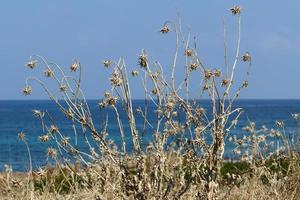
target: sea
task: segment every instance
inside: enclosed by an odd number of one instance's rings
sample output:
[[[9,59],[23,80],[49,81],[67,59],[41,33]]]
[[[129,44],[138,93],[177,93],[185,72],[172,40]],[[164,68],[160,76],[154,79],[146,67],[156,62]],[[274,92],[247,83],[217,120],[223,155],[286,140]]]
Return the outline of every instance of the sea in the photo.
[[[34,109],[40,110],[45,113],[45,117],[44,124],[48,126],[54,122],[63,134],[70,138],[70,142],[78,149],[84,152],[89,150],[89,147],[85,141],[85,137],[89,138],[88,133],[84,133],[80,126],[76,126],[76,136],[74,133],[73,122],[63,115],[53,102],[46,100],[0,100],[0,171],[6,170],[8,165],[14,172],[23,172],[29,170],[29,154],[25,142],[18,140],[18,133],[23,132],[26,134],[26,141],[28,145],[33,168],[36,169],[50,163],[46,153],[48,147],[56,147],[56,143],[52,141],[44,143],[39,140],[39,136],[44,134],[41,124],[41,120],[39,120],[32,114]],[[235,102],[235,107],[243,108],[243,113],[239,118],[238,123],[234,129],[230,131],[230,136],[242,137],[244,133],[243,129],[250,121],[255,122],[257,128],[265,126],[269,129],[276,128],[275,124],[276,120],[283,121],[285,125],[285,131],[290,138],[297,139],[299,132],[299,124],[290,116],[294,113],[300,113],[300,100],[272,100],[268,99],[262,100],[250,100],[242,99]],[[108,119],[108,127],[107,125],[108,138],[114,141],[117,146],[121,144],[121,140],[117,123],[114,113],[112,109],[101,110],[98,105],[99,101],[95,100],[88,100],[88,104],[94,119],[95,127],[100,130],[104,128],[106,119]],[[138,129],[141,134],[143,148],[153,140],[153,130],[147,123],[144,133],[144,121],[142,117],[137,117],[136,121]],[[130,152],[132,149],[132,145],[129,128],[128,121],[124,112],[120,112],[120,117],[123,122],[127,144],[126,148]],[[153,103],[147,102],[148,112],[148,120],[150,123],[155,121],[156,117],[154,113],[155,108]],[[234,147],[232,143],[226,141],[225,157],[229,158],[233,157],[232,151]],[[197,100],[197,104],[206,109],[209,114],[211,105],[210,100]],[[145,108],[145,100],[134,100],[133,105],[134,109],[139,108]],[[94,145],[91,140],[91,145]]]

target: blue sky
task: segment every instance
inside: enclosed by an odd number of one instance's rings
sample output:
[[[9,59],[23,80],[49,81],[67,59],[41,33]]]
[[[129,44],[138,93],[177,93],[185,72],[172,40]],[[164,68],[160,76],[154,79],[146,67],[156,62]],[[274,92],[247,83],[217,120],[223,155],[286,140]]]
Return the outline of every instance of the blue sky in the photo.
[[[241,94],[241,98],[300,98],[299,84],[300,76],[300,29],[299,25],[300,19],[299,12],[300,2],[296,0],[282,1],[266,0],[262,1],[198,0],[153,0],[149,1],[139,0],[103,0],[99,1],[93,0],[84,1],[80,0],[29,0],[25,1],[15,0],[1,0],[0,5],[0,92],[0,99],[28,99],[21,94],[21,89],[24,85],[24,79],[31,73],[24,65],[31,54],[39,54],[67,68],[75,57],[83,64],[83,85],[87,98],[95,99],[100,98],[105,90],[109,88],[108,79],[109,72],[103,68],[101,61],[107,58],[117,59],[120,55],[124,57],[129,68],[136,68],[137,56],[142,49],[146,49],[151,58],[159,60],[167,67],[171,62],[171,57],[174,50],[174,37],[160,35],[159,30],[163,23],[168,20],[176,21],[176,12],[180,13],[183,26],[186,30],[191,29],[191,34],[197,37],[199,53],[207,65],[220,67],[223,63],[223,19],[227,24],[229,29],[227,34],[231,35],[230,45],[234,45],[233,40],[236,35],[234,17],[229,13],[228,9],[235,4],[242,6],[242,41],[241,50],[251,52],[253,59],[253,63],[249,88]],[[37,88],[29,99],[43,99],[47,97]],[[136,99],[143,96],[141,85],[133,85]],[[233,55],[233,48],[229,54]],[[34,85],[34,89],[39,87]]]

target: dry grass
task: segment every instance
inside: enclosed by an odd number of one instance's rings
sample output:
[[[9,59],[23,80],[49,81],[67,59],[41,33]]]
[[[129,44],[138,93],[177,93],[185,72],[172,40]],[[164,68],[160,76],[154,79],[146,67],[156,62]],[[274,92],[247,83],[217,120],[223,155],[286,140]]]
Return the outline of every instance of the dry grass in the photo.
[[[8,173],[2,173],[0,178],[1,190],[1,199],[97,199],[141,199],[142,195],[146,194],[145,199],[175,199],[179,192],[184,192],[179,199],[207,199],[205,185],[193,179],[192,183],[188,183],[184,180],[184,176],[194,176],[186,171],[184,162],[185,158],[179,158],[173,154],[166,155],[164,174],[159,176],[164,178],[161,183],[165,194],[169,187],[170,193],[161,195],[153,182],[155,161],[150,153],[148,156],[143,158],[144,164],[142,173],[138,171],[138,166],[140,161],[135,158],[129,158],[124,162],[124,166],[117,166],[112,163],[104,163],[94,165],[84,169],[73,167],[60,167],[44,169],[44,174],[40,171],[34,172],[31,177],[28,183],[27,180],[28,174]],[[299,164],[293,165],[294,161],[287,160],[292,170],[288,173],[284,175],[286,169],[274,170],[271,166],[263,165],[257,166],[254,168],[242,167],[236,163],[225,163],[231,167],[222,169],[222,179],[219,183],[219,188],[214,198],[219,199],[299,199],[300,182]],[[140,190],[146,192],[137,196],[136,191],[140,187],[146,187]],[[139,173],[143,176],[138,182],[137,178]],[[195,165],[195,169],[191,170],[192,173],[197,171]],[[298,157],[296,162],[299,163]],[[183,177],[180,173],[184,173]],[[188,188],[186,184],[190,184]]]

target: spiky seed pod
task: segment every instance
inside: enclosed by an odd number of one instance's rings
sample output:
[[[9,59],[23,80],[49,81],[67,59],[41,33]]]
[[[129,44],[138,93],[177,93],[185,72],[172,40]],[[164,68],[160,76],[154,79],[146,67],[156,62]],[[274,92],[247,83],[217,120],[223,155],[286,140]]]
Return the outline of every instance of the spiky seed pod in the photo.
[[[199,65],[198,63],[191,63],[190,66],[190,68],[192,71],[197,69]]]
[[[273,137],[280,137],[281,136],[281,132],[279,131],[277,131],[273,129],[271,129],[269,133],[270,136]]]
[[[169,32],[170,30],[168,25],[164,25],[161,29],[160,32],[163,34],[165,34]]]
[[[138,62],[139,66],[143,68],[147,68],[148,64],[147,61],[148,63],[148,59],[146,53],[144,51],[139,55],[138,60]]]
[[[221,75],[221,71],[218,69],[217,69],[212,72],[215,77],[220,77]]]
[[[196,108],[195,111],[197,117],[201,116],[205,113],[205,109],[201,107],[200,108]]]
[[[153,96],[154,95],[157,95],[158,93],[158,91],[155,87],[152,91]]]
[[[53,77],[54,74],[52,70],[48,68],[48,70],[47,68],[44,72],[44,76],[47,77]]]
[[[143,113],[142,109],[140,108],[142,107],[138,107],[136,110],[136,112],[138,115],[142,115]]]
[[[298,113],[292,113],[291,115],[293,119],[297,121],[300,120],[300,114]]]
[[[85,117],[81,117],[79,120],[82,125],[86,125],[87,123],[87,121]]]
[[[67,117],[71,119],[75,118],[74,117],[74,114],[71,109],[67,109],[69,110],[65,110],[64,112]]]
[[[178,112],[177,111],[173,111],[172,114],[173,117],[177,117],[178,116]]]
[[[131,73],[133,77],[138,76],[139,72],[136,70],[132,70],[132,72]]]
[[[157,109],[155,112],[159,118],[160,117],[163,115],[163,111],[161,109]]]
[[[25,86],[22,91],[25,96],[27,96],[31,94],[32,92],[32,88],[29,86]]]
[[[250,133],[254,131],[255,127],[250,124],[251,125],[248,125],[242,128],[242,130],[247,131],[245,132],[250,132]]]
[[[48,148],[47,151],[47,156],[53,158],[51,159],[56,159],[57,155],[57,153],[56,149],[52,148]]]
[[[241,154],[241,150],[239,148],[235,148],[233,151],[234,154],[239,155]]]
[[[70,69],[72,72],[76,72],[80,66],[80,64],[76,59],[75,62],[74,62],[70,65]]]
[[[209,70],[205,70],[204,73],[204,77],[206,80],[210,79],[213,74],[212,71]]]
[[[241,7],[239,6],[235,6],[237,5],[233,6],[234,7],[230,8],[230,10],[233,15],[237,15],[241,14]]]
[[[21,141],[25,141],[26,137],[25,133],[23,131],[18,134],[18,139]]]
[[[32,110],[34,117],[38,118],[42,118],[44,115],[44,113],[39,110],[35,109],[33,110]]]
[[[117,97],[108,97],[110,98],[106,99],[106,103],[110,106],[115,106],[117,102]]]
[[[230,80],[228,79],[223,79],[221,85],[223,86],[227,86],[229,84]]]
[[[278,121],[278,119],[275,123],[275,125],[279,128],[283,128],[284,126],[284,122],[282,121]]]
[[[110,67],[112,63],[112,61],[110,60],[104,60],[103,63],[104,67]]]
[[[106,91],[104,94],[104,97],[107,98],[111,96],[111,94],[110,93]]]
[[[209,89],[208,83],[207,85],[206,83],[203,87],[204,92],[205,91]]]
[[[123,82],[118,73],[117,72],[113,72],[112,77],[110,79],[112,85],[116,87],[119,86],[121,86]]]
[[[193,51],[190,49],[186,49],[185,52],[185,56],[191,57],[193,55]]]
[[[167,112],[168,111],[172,111],[175,107],[176,103],[173,99],[169,99],[166,105]]]
[[[41,176],[46,176],[47,174],[47,170],[41,168],[40,167],[36,173],[37,175],[43,177]]]
[[[249,83],[246,79],[243,83],[242,87],[246,88],[247,86],[248,88]]]
[[[39,140],[42,142],[46,142],[49,141],[49,135],[41,135],[43,136],[39,136]]]
[[[57,133],[58,132],[58,128],[54,125],[51,125],[49,129],[49,132],[52,133]]]
[[[159,72],[152,72],[154,73],[150,73],[152,74],[150,75],[153,80],[157,81],[159,76]]]
[[[101,109],[106,107],[107,105],[105,101],[100,101],[102,102],[98,102],[100,103],[98,104]]]
[[[61,142],[63,146],[67,146],[69,142],[69,138],[67,137],[63,137],[61,141]]]
[[[251,54],[250,56],[249,52],[244,52],[246,53],[242,56],[242,60],[245,62],[250,62],[251,60]]]
[[[66,92],[67,90],[67,86],[62,84],[61,86],[60,84],[59,91],[62,92]]]
[[[37,63],[37,60],[31,60],[33,59],[29,60],[26,64],[26,66],[30,68],[30,69],[34,69],[37,65],[38,61]]]

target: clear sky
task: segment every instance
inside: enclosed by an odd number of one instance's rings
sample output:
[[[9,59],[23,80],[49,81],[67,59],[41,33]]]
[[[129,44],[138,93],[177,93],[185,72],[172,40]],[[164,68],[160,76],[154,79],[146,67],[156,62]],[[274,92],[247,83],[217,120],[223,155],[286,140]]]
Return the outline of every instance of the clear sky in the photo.
[[[24,85],[24,78],[30,74],[24,65],[31,54],[39,54],[67,68],[74,58],[78,58],[84,67],[83,78],[83,85],[87,98],[95,99],[101,97],[104,90],[108,88],[108,73],[100,63],[106,58],[116,59],[120,56],[124,56],[129,67],[136,67],[137,55],[145,48],[151,57],[162,61],[167,67],[171,62],[171,56],[174,50],[174,37],[163,36],[158,32],[163,23],[168,20],[176,21],[176,12],[180,13],[183,26],[191,29],[192,35],[197,37],[200,54],[206,64],[213,66],[219,66],[223,64],[223,19],[229,26],[229,35],[235,36],[233,18],[228,10],[233,4],[242,5],[242,50],[251,52],[253,59],[253,63],[249,88],[240,96],[244,98],[300,98],[299,82],[300,78],[300,17],[299,13],[300,1],[296,0],[283,1],[275,0],[244,0],[238,1],[222,0],[105,0],[25,0],[0,0],[0,99],[29,99],[21,94],[21,89]],[[37,99],[46,98],[42,92],[34,92],[30,98]],[[134,86],[137,98],[143,97],[141,87]]]

